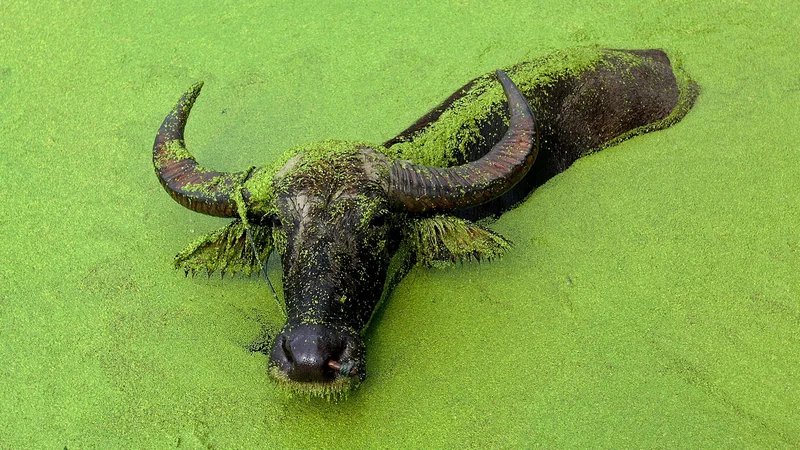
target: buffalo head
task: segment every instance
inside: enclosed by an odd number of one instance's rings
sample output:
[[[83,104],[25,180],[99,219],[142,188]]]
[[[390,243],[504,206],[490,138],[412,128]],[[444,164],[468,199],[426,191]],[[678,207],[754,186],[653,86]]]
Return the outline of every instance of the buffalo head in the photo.
[[[291,150],[279,163],[234,173],[213,171],[198,164],[184,146],[184,129],[191,109],[201,89],[200,82],[187,92],[164,121],[155,140],[153,157],[158,179],[174,200],[195,212],[237,219],[229,227],[202,240],[177,257],[184,263],[212,270],[251,270],[254,260],[267,257],[273,248],[281,255],[287,321],[274,341],[270,355],[270,374],[274,378],[306,392],[329,392],[343,389],[365,377],[364,346],[361,336],[383,293],[391,260],[400,247],[408,217],[427,217],[488,202],[508,191],[527,173],[536,158],[538,147],[536,124],[527,100],[502,70],[496,73],[505,93],[510,114],[507,131],[484,156],[472,162],[447,168],[429,167],[398,159],[385,146],[329,140]],[[444,236],[451,227],[463,227],[474,239],[503,240],[482,228],[454,219],[427,236]],[[244,240],[248,229],[261,249],[253,250]]]

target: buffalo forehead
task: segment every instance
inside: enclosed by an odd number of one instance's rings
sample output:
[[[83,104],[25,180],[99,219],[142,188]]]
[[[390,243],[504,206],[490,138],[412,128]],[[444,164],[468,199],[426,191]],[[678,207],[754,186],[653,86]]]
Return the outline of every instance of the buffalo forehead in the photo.
[[[385,192],[388,185],[388,173],[389,161],[385,156],[371,148],[358,148],[351,152],[330,154],[321,156],[313,154],[301,153],[291,158],[275,172],[274,179],[275,185],[285,192],[304,190],[309,190],[330,195],[331,191],[355,192],[365,189],[378,189]]]

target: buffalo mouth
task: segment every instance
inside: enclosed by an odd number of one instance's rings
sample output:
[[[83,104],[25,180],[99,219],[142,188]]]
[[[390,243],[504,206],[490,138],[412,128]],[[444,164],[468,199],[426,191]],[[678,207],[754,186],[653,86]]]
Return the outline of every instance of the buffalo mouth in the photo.
[[[269,375],[283,387],[291,391],[311,396],[338,397],[344,395],[361,382],[365,377],[364,362],[364,346],[360,335],[350,328],[330,326],[319,324],[287,324],[276,337],[270,353]]]

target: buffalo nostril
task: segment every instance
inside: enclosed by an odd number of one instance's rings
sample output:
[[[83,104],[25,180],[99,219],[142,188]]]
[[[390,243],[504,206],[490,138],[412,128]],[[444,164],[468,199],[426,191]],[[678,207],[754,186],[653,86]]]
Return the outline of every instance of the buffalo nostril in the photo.
[[[285,336],[281,336],[281,348],[282,348],[287,361],[291,363],[294,363],[294,359],[288,341]]]

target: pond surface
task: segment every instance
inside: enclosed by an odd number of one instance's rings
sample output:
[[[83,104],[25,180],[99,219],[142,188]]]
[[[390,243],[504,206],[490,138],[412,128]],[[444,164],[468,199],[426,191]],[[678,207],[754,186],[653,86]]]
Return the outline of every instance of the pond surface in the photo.
[[[561,1],[325,2],[199,2],[165,9],[162,2],[5,2],[0,7],[0,357],[0,448],[500,447],[800,447],[800,73],[800,3],[791,1]],[[330,138],[382,142],[403,129],[467,81],[491,70],[575,45],[667,49],[702,87],[693,110],[673,128],[639,137],[579,161],[491,226],[516,244],[503,260],[443,269],[415,268],[400,284],[366,333],[369,379],[346,400],[337,403],[286,396],[266,375],[266,357],[246,347],[282,319],[263,281],[253,278],[186,277],[172,269],[172,257],[194,238],[226,223],[182,209],[166,195],[153,174],[150,151],[157,128],[178,97],[197,79],[206,83],[186,133],[189,146],[201,162],[223,171],[271,162],[290,146]],[[276,258],[268,265],[273,282],[281,278]]]

